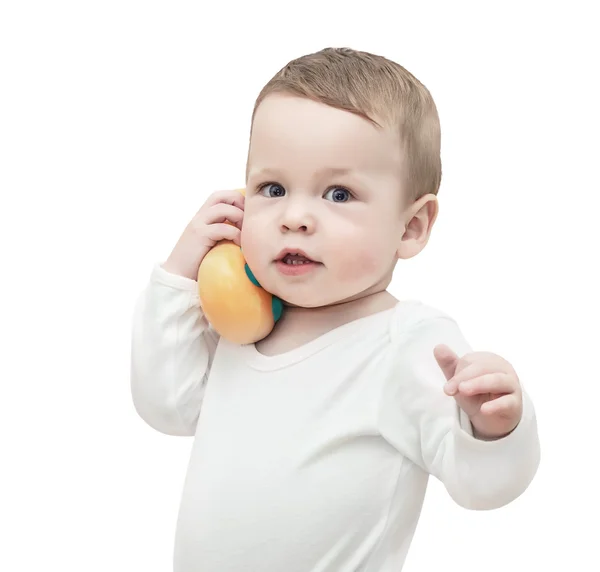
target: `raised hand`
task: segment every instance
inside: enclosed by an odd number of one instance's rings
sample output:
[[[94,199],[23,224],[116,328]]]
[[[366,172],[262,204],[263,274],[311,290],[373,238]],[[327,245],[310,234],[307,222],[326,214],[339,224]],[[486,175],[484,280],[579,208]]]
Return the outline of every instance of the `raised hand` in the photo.
[[[222,240],[229,240],[240,245],[240,234],[244,211],[244,196],[240,191],[218,191],[210,195],[206,201],[187,225],[168,258],[163,265],[164,270],[196,280],[200,264],[206,255],[215,244]]]
[[[460,357],[445,345],[439,345],[434,348],[434,355],[447,380],[444,390],[447,395],[453,396],[459,406],[468,416],[474,429],[475,436],[484,439],[497,439],[507,435],[515,429],[521,419],[523,408],[521,386],[517,375],[510,363],[500,356],[487,352],[473,352]]]

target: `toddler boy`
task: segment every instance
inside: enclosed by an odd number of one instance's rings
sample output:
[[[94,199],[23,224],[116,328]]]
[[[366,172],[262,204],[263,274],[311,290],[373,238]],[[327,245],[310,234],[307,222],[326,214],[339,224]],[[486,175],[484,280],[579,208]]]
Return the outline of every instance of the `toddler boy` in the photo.
[[[413,257],[425,248],[438,212],[437,194],[441,179],[440,128],[436,106],[427,89],[403,67],[383,57],[348,49],[327,49],[291,61],[262,89],[254,109],[248,158],[245,197],[235,191],[215,192],[192,219],[165,262],[156,266],[135,310],[132,352],[132,394],[138,414],[151,426],[166,434],[195,436],[179,513],[174,560],[174,572],[288,572],[329,571],[398,572],[402,567],[415,530],[430,474],[441,480],[457,504],[469,509],[492,509],[507,504],[525,491],[537,470],[540,452],[534,408],[511,365],[496,353],[473,352],[454,320],[443,312],[418,301],[396,300],[387,290],[397,261]],[[256,344],[235,345],[219,337],[201,312],[196,281],[199,264],[210,249],[223,238],[241,244],[247,263],[260,284],[285,302],[284,314],[270,335]]]

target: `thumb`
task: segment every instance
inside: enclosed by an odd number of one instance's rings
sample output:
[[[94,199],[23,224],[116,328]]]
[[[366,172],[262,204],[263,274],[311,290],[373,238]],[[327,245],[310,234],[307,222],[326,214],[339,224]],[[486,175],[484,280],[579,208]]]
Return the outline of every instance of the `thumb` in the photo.
[[[445,344],[440,344],[434,347],[434,355],[438,364],[445,376],[448,382],[454,375],[459,359],[455,352]]]

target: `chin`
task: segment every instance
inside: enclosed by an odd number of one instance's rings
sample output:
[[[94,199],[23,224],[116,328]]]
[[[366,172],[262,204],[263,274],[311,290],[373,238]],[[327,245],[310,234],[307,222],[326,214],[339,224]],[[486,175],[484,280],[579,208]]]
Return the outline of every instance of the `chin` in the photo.
[[[334,301],[327,298],[315,296],[314,291],[305,293],[299,292],[292,292],[288,289],[275,289],[270,292],[281,299],[285,306],[303,308],[316,308],[332,304]]]
[[[322,307],[330,304],[331,302],[319,300],[315,300],[314,297],[291,296],[289,295],[284,296],[276,294],[274,294],[281,299],[284,304],[284,306],[291,307],[310,309],[315,308]]]
[[[313,288],[313,291],[304,293],[298,292],[291,292],[286,289],[286,291],[273,292],[276,296],[280,298],[286,306],[299,308],[312,309],[335,305],[345,301],[356,295],[355,293],[343,293],[343,296],[316,296]]]

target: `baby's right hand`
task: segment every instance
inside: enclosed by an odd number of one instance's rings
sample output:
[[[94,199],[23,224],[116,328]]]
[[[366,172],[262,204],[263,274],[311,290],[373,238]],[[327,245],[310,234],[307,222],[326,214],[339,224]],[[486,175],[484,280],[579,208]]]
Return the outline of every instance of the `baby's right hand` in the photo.
[[[212,194],[192,219],[185,229],[168,258],[162,266],[168,272],[196,280],[200,264],[206,255],[215,244],[222,240],[229,240],[240,245],[240,233],[243,217],[244,197],[239,191],[219,191]],[[233,223],[228,225],[226,221]]]

